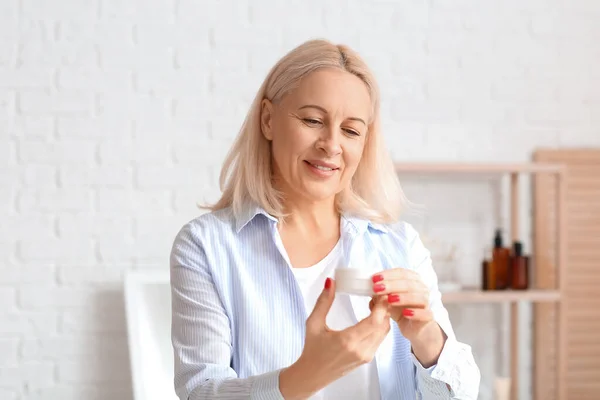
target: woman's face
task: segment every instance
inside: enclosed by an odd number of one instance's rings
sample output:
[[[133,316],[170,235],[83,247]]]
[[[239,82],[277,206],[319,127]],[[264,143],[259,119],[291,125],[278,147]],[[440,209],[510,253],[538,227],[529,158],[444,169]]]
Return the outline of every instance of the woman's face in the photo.
[[[371,102],[367,87],[359,78],[347,72],[334,69],[320,69],[303,78],[298,87],[289,93],[276,105],[264,99],[262,107],[261,122],[264,136],[271,141],[272,154],[276,187],[288,196],[300,196],[310,201],[331,200],[338,193],[348,186],[361,159],[371,115]]]

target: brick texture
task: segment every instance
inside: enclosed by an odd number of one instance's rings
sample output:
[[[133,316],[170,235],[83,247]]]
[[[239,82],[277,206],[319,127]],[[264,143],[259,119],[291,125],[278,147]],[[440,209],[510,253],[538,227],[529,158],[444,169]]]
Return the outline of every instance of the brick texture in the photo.
[[[363,55],[377,75],[382,91],[383,127],[388,147],[396,160],[528,161],[534,148],[600,146],[600,50],[600,3],[595,0],[515,0],[345,1],[123,0],[84,0],[78,1],[4,0],[0,2],[0,304],[0,398],[11,400],[131,399],[122,282],[126,269],[167,268],[171,241],[181,225],[198,214],[195,202],[217,199],[220,166],[259,85],[272,64],[289,49],[307,39],[320,36],[351,45]],[[407,216],[425,236],[459,243],[459,265],[453,274],[467,284],[477,285],[483,245],[489,244],[496,224],[491,219],[495,205],[504,195],[490,191],[490,182],[419,181],[404,176],[406,191],[413,200],[426,206],[426,213]],[[472,344],[483,373],[481,399],[491,399],[492,376],[508,366],[499,355],[506,328],[487,305],[449,308],[459,337]],[[529,355],[524,351],[520,400],[530,398]],[[528,233],[528,199],[524,199],[523,232]],[[526,330],[521,340],[523,348],[530,348]],[[441,277],[449,273],[442,264],[436,266]]]

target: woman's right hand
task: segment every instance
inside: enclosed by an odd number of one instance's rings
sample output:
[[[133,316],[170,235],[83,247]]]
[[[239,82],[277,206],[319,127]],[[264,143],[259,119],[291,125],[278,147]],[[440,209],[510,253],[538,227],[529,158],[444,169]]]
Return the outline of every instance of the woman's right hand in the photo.
[[[293,365],[281,372],[280,377],[280,391],[285,399],[304,399],[363,364],[370,362],[373,358],[377,349],[386,336],[390,329],[390,315],[383,295],[381,302],[374,304],[370,315],[353,326],[340,331],[335,331],[328,328],[326,324],[326,318],[335,297],[335,280],[328,278],[324,288],[316,303],[314,310],[308,318],[306,324],[306,337],[303,351],[299,359]]]

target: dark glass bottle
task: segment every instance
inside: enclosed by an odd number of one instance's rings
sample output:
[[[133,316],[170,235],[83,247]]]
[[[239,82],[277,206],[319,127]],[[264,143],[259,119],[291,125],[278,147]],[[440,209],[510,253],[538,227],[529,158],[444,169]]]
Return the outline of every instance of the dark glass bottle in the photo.
[[[496,286],[496,273],[492,255],[492,252],[490,248],[487,248],[485,252],[484,258],[482,262],[482,290],[495,290]]]
[[[493,257],[496,279],[496,290],[503,290],[508,288],[510,283],[509,278],[510,249],[503,247],[503,240],[501,230],[497,228],[495,235],[494,242]]]
[[[511,288],[517,290],[525,290],[529,288],[529,257],[524,255],[523,254],[523,250],[521,242],[516,241],[514,244],[512,257],[511,258],[511,267],[510,271],[511,281]]]

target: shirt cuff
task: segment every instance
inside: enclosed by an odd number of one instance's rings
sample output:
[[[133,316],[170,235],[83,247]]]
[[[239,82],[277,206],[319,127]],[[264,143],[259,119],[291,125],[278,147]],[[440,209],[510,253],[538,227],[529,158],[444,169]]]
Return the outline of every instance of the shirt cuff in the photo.
[[[447,395],[454,396],[454,389],[460,384],[460,380],[457,363],[459,359],[459,355],[462,350],[461,343],[451,338],[447,338],[436,364],[428,368],[423,367],[412,351],[411,357],[416,368],[417,377],[430,389],[435,389],[437,395]]]
[[[427,382],[433,383],[435,381],[442,382],[450,387],[449,393],[453,396],[458,392],[462,392],[461,385],[461,379],[466,378],[461,376],[461,369],[467,367],[464,360],[467,353],[470,354],[470,346],[453,339],[448,338],[445,343],[437,363],[433,366],[429,368],[424,368],[412,353],[413,362],[417,369],[417,376]]]
[[[277,370],[253,377],[254,378],[252,386],[250,399],[255,400],[284,400],[279,388],[279,377],[281,370]]]
[[[411,356],[413,363],[417,369],[417,373],[428,375],[426,376],[431,376],[437,365],[436,363],[432,366],[428,368],[423,367],[412,351],[411,352]]]

